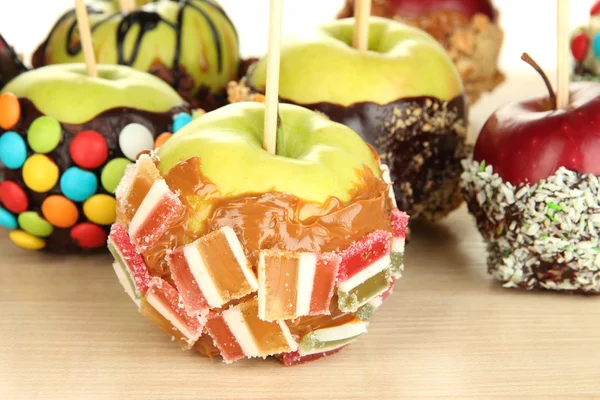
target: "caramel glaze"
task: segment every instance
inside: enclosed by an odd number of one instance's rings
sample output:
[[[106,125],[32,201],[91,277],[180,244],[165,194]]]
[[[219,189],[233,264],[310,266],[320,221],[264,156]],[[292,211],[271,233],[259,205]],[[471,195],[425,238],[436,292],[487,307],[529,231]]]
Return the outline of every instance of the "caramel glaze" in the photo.
[[[327,252],[340,251],[355,241],[376,230],[391,231],[390,218],[392,207],[388,194],[389,185],[379,178],[367,167],[358,172],[359,180],[351,194],[351,200],[345,203],[333,196],[323,204],[308,202],[294,196],[277,192],[263,193],[250,193],[239,196],[223,198],[217,187],[200,172],[200,158],[194,157],[175,165],[164,177],[170,188],[176,190],[187,211],[155,246],[143,255],[152,274],[162,275],[169,280],[170,275],[165,256],[175,248],[190,243],[204,235],[225,226],[231,227],[235,231],[245,250],[247,256],[255,271],[258,263],[258,254],[261,249],[278,249],[294,251]],[[337,298],[331,302],[331,315],[303,317],[288,322],[292,334],[298,338],[315,329],[339,325],[353,320],[355,315],[342,313],[337,307]],[[204,337],[194,348],[202,354],[212,358],[216,353],[211,341]]]

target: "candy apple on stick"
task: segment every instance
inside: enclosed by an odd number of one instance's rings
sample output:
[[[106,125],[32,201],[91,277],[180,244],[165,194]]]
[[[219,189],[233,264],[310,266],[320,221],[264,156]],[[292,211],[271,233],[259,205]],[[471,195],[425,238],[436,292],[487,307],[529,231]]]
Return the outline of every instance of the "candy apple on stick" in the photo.
[[[488,244],[488,266],[490,273],[507,287],[536,288],[586,293],[600,293],[600,187],[598,177],[600,173],[600,84],[593,82],[579,82],[568,85],[568,2],[559,0],[559,62],[558,90],[556,96],[544,72],[525,54],[523,58],[541,73],[548,87],[549,96],[509,104],[502,107],[492,115],[483,128],[475,146],[473,160],[464,162],[463,191],[470,210],[476,218],[479,229]]]
[[[112,228],[109,243],[117,276],[141,312],[187,349],[194,348],[205,356],[219,355],[228,363],[244,358],[276,356],[289,366],[315,360],[339,351],[366,332],[369,317],[386,298],[403,270],[403,255],[408,216],[396,209],[390,183],[376,153],[350,128],[297,105],[278,104],[279,44],[282,0],[271,0],[267,87],[265,103],[239,102],[206,114],[187,125],[154,153],[142,155],[128,170],[117,191],[117,222]]]
[[[108,65],[96,65],[91,48],[92,44],[85,5],[78,0],[77,9],[86,64],[65,64],[49,66],[22,73],[8,84],[0,95],[0,226],[9,229],[12,241],[23,248],[59,252],[104,251],[109,228],[115,219],[115,204],[114,191],[127,165],[134,161],[139,152],[152,149],[159,134],[170,130],[180,119],[191,119],[187,105],[171,87],[156,77],[124,66]]]
[[[377,150],[385,164],[389,164],[399,206],[415,217],[419,216],[433,220],[443,217],[462,203],[458,189],[461,170],[460,160],[471,151],[465,142],[467,133],[467,110],[460,79],[448,56],[435,40],[421,30],[390,20],[373,17],[340,20],[283,40],[279,95],[283,102],[297,104],[321,112],[334,121],[345,124],[354,130]],[[265,93],[267,71],[267,58],[263,58],[251,69],[247,79],[249,90],[258,93]],[[238,94],[248,90],[241,81],[240,87],[231,100],[239,100]],[[364,36],[363,49],[354,47],[353,43],[361,37],[359,32]]]

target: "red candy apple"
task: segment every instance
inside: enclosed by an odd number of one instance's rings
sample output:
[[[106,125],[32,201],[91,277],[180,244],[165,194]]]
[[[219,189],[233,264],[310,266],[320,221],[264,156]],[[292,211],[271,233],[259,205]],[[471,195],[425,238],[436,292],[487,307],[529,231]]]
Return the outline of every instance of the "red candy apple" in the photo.
[[[376,2],[386,7],[396,15],[400,15],[404,17],[416,17],[433,12],[443,10],[450,10],[458,12],[470,18],[478,13],[487,15],[493,22],[496,18],[496,12],[491,0],[376,0]]]
[[[592,7],[591,12],[590,10],[590,15],[593,16],[600,14],[600,0],[598,0]]]
[[[600,175],[600,82],[578,82],[570,84],[570,99],[568,108],[557,110],[555,106],[555,95],[549,86],[551,95],[505,105],[493,114],[483,127],[476,144],[474,152],[474,159],[492,166],[502,179],[515,185],[526,182],[535,183],[554,174],[561,166],[580,173],[588,173]]]

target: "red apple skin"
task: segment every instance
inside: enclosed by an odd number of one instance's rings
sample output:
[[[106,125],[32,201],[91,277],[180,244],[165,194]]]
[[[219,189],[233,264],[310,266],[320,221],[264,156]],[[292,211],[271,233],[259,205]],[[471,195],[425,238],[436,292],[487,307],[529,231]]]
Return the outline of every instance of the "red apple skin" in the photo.
[[[384,0],[384,4],[387,1],[389,9],[394,10],[396,15],[408,17],[416,17],[436,11],[443,10],[450,10],[458,12],[470,18],[478,13],[487,15],[492,21],[496,21],[496,11],[491,0]]]
[[[502,107],[491,116],[482,129],[474,148],[474,159],[480,162],[485,161],[487,165],[492,165],[495,172],[504,180],[516,185],[523,183],[536,183],[554,174],[561,166],[580,173],[600,174],[600,82],[578,82],[570,85],[570,105],[567,109],[551,110],[549,97],[541,97],[522,102],[510,103]]]

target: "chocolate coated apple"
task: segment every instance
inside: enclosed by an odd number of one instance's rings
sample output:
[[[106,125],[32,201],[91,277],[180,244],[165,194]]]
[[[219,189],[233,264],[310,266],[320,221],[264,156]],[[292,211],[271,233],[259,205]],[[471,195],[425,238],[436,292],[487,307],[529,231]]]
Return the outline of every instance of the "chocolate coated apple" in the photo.
[[[488,268],[490,273],[507,287],[536,288],[581,293],[600,293],[600,186],[598,177],[600,173],[600,84],[593,82],[581,82],[570,85],[570,100],[567,108],[555,110],[556,99],[548,96],[509,104],[500,108],[485,124],[476,143],[473,160],[464,162],[463,193],[480,231],[488,245]]]
[[[194,106],[210,109],[223,105],[225,101],[225,88],[228,82],[237,78],[239,63],[239,44],[236,30],[222,8],[213,0],[173,0],[137,1],[141,8],[127,14],[120,12],[117,0],[96,0],[88,4],[88,10],[94,43],[94,51],[98,63],[127,65],[139,70],[151,73],[166,81]],[[37,67],[50,64],[80,62],[84,61],[76,24],[75,12],[71,10],[61,17],[33,56],[33,65]]]
[[[26,249],[66,253],[104,250],[109,227],[116,220],[114,192],[127,166],[136,160],[137,153],[153,149],[158,135],[173,128],[188,110],[187,105],[171,87],[156,77],[124,66],[98,65],[98,78],[88,77],[85,64],[63,64],[39,68],[20,75],[8,84],[0,95],[0,226],[9,230],[9,236],[14,243]]]
[[[27,71],[27,69],[22,62],[18,55],[0,34],[0,90],[11,80],[20,74]]]
[[[503,39],[503,33],[497,21],[497,13],[491,0],[373,0],[372,15],[395,19],[419,27],[434,36],[449,53],[461,76],[470,105],[474,104],[483,93],[492,90],[503,81],[504,77],[497,67],[499,54]],[[338,15],[342,18],[351,17],[354,12],[354,0],[347,0],[345,9]]]
[[[350,46],[354,27],[353,19],[339,20],[314,30],[284,39],[281,50],[280,97],[287,102],[297,104],[322,112],[333,120],[349,126],[376,149],[384,163],[389,165],[399,206],[414,218],[421,216],[433,220],[444,216],[460,204],[458,189],[460,170],[460,161],[469,151],[465,145],[467,113],[461,81],[450,59],[438,43],[423,31],[395,21],[372,17],[370,24],[369,52],[362,53]],[[248,78],[251,86],[256,92],[265,93],[266,58],[256,64]]]

